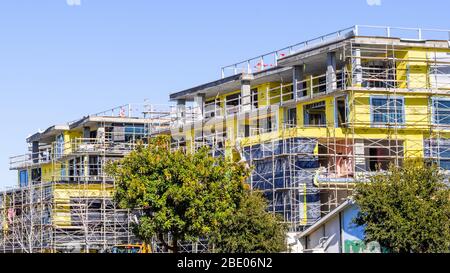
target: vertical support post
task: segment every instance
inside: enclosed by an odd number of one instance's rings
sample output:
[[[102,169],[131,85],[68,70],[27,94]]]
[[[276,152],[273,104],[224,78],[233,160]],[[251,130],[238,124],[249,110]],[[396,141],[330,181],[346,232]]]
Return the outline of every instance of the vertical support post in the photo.
[[[177,120],[179,125],[184,125],[185,121],[186,111],[186,100],[184,99],[180,99],[178,100],[177,101]]]
[[[363,78],[361,59],[361,50],[359,49],[353,49],[352,56],[352,74],[353,78],[352,80],[353,86],[361,87],[362,86]]]
[[[33,141],[32,144],[32,157],[33,163],[38,163],[39,161],[39,141]]]
[[[336,52],[328,52],[327,55],[327,64],[326,83],[327,81],[326,92],[330,93],[337,89],[337,85],[336,66]]]
[[[297,101],[300,96],[299,97],[299,92],[303,89],[304,89],[302,81],[303,81],[304,73],[304,67],[303,65],[299,66],[294,66],[292,72],[293,70],[293,86],[294,100]],[[303,86],[299,86],[300,83]]]
[[[407,90],[408,89],[410,88],[410,65],[411,64],[407,63],[406,79]]]
[[[284,95],[283,92],[283,85],[281,82],[280,87],[280,101],[281,105],[282,105],[284,101],[283,100]]]
[[[362,172],[366,171],[365,149],[365,147],[364,140],[355,139],[354,142],[354,153],[355,161],[354,159],[355,168],[355,172]]]
[[[204,118],[204,114],[205,98],[205,94],[199,93],[201,94],[196,94],[194,100],[194,105],[195,113],[199,115],[195,117],[197,118],[195,119],[201,120]]]
[[[241,79],[241,111],[244,112],[250,112],[251,110],[251,79],[252,79],[251,75],[243,75]]]

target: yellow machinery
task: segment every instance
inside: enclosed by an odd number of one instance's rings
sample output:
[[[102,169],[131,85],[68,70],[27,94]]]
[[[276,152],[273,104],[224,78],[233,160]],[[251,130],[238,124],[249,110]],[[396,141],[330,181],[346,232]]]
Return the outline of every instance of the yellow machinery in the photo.
[[[150,246],[146,244],[143,244],[139,245],[118,245],[113,247],[111,252],[115,254],[137,254],[152,253],[152,250]]]

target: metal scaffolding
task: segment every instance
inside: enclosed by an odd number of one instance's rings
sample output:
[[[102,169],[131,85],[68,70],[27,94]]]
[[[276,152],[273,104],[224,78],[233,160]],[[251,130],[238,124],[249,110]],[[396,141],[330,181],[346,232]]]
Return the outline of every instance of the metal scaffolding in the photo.
[[[82,131],[81,138],[79,135],[66,139],[62,136],[53,137],[54,141],[39,141],[39,145],[35,145],[39,150],[21,156],[11,157],[10,169],[19,171],[20,186],[0,193],[0,252],[25,252],[29,253],[44,252],[108,252],[116,245],[128,245],[138,242],[131,229],[135,212],[118,208],[113,199],[115,181],[105,173],[105,166],[110,161],[119,160],[135,149],[137,145],[145,145],[151,134],[166,130],[172,121],[170,111],[156,111],[154,107],[146,106],[139,110],[134,106],[122,106],[69,123],[64,129],[68,132]],[[86,127],[81,127],[83,122],[88,122],[96,128],[85,133]],[[134,115],[132,111],[139,112]],[[28,174],[22,177],[22,173]]]
[[[130,242],[134,240],[130,232],[130,213],[116,208],[110,194],[114,188],[114,181],[105,175],[103,168],[107,161],[119,159],[134,149],[138,140],[163,133],[172,133],[174,149],[182,149],[188,152],[207,146],[214,156],[232,156],[236,153],[254,169],[248,183],[252,189],[262,191],[267,198],[270,211],[281,216],[293,232],[301,231],[338,206],[351,194],[356,183],[387,169],[390,164],[401,166],[406,158],[421,158],[438,164],[446,175],[450,169],[450,56],[448,37],[438,40],[423,40],[426,34],[435,31],[424,29],[402,29],[386,27],[357,26],[221,69],[225,80],[226,72],[267,75],[270,79],[262,90],[253,91],[249,86],[228,96],[221,90],[188,108],[184,97],[177,106],[161,111],[151,107],[138,108],[125,106],[94,115],[100,117],[118,114],[121,118],[130,118],[136,110],[146,118],[144,127],[129,133],[121,126],[104,130],[104,137],[86,137],[42,145],[39,152],[11,158],[11,169],[26,169],[37,177],[51,177],[44,183],[39,179],[17,189],[2,192],[0,198],[1,232],[0,249],[6,252],[83,251],[103,251],[120,242]],[[181,244],[184,251],[207,251],[206,242]],[[297,56],[295,67],[282,67],[282,63],[292,54],[303,54],[303,50],[309,54]],[[53,173],[33,173],[34,166],[51,163]],[[408,31],[415,34],[407,39],[395,38],[394,31]],[[305,69],[298,78],[293,75],[299,67]],[[326,52],[322,49],[331,44],[337,44]],[[375,29],[381,31],[381,35],[371,35]],[[76,192],[69,199],[64,192]],[[450,31],[438,31],[438,34],[448,35]],[[265,79],[262,75],[257,81],[262,84]],[[101,127],[116,127],[105,123]],[[162,247],[155,244],[156,251]]]
[[[342,43],[332,49],[338,61],[331,74],[325,64],[313,59],[309,64],[308,56],[314,55],[301,46],[297,51],[309,52],[302,63],[313,72],[299,79],[281,76],[279,82],[270,82],[264,91],[237,94],[229,97],[217,95],[213,100],[208,99],[203,108],[204,118],[199,125],[192,121],[193,135],[177,140],[173,145],[194,150],[203,145],[211,147],[212,151],[233,151],[237,149],[253,169],[249,183],[253,189],[262,191],[269,201],[269,211],[282,216],[285,222],[290,224],[291,231],[301,231],[335,208],[348,198],[358,181],[364,181],[372,175],[387,170],[389,164],[401,166],[406,158],[420,158],[437,163],[446,175],[450,169],[450,117],[450,96],[450,53],[447,35],[450,31],[436,31],[443,39],[426,41],[422,39],[435,30],[407,29],[413,35],[419,35],[419,40],[394,38],[393,32],[406,29],[390,28],[372,28],[368,25],[349,29],[353,32],[333,33],[334,41]],[[278,61],[281,50],[267,55],[224,68],[238,73],[258,73],[264,70],[274,70],[276,66],[253,70],[251,63],[274,57]],[[381,36],[358,36],[373,30],[387,31]],[[303,125],[298,117],[299,112],[303,115]],[[221,127],[212,133],[210,127]],[[189,145],[189,140],[195,140],[195,145]],[[328,54],[322,50],[319,54]]]

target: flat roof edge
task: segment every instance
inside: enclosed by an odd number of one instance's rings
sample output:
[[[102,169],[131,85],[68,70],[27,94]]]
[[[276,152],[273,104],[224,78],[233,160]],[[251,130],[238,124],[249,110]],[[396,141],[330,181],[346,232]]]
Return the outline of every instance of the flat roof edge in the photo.
[[[236,74],[238,75],[233,75],[225,78],[214,81],[194,87],[170,94],[170,100],[175,100],[180,98],[181,97],[201,91],[205,89],[210,88],[221,85],[222,84],[238,80],[242,79],[241,78],[242,74]]]

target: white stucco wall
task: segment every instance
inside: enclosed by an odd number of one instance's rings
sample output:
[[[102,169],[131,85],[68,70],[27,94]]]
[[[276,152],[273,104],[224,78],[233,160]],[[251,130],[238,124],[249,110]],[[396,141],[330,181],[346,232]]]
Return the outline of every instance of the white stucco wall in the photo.
[[[325,251],[327,253],[340,253],[340,222],[339,215],[337,215],[330,219],[309,235],[304,238],[300,240],[303,246],[303,247],[307,246],[307,249],[316,249],[321,247],[320,242],[322,238],[328,238],[328,246]],[[307,244],[305,243],[307,239]]]

